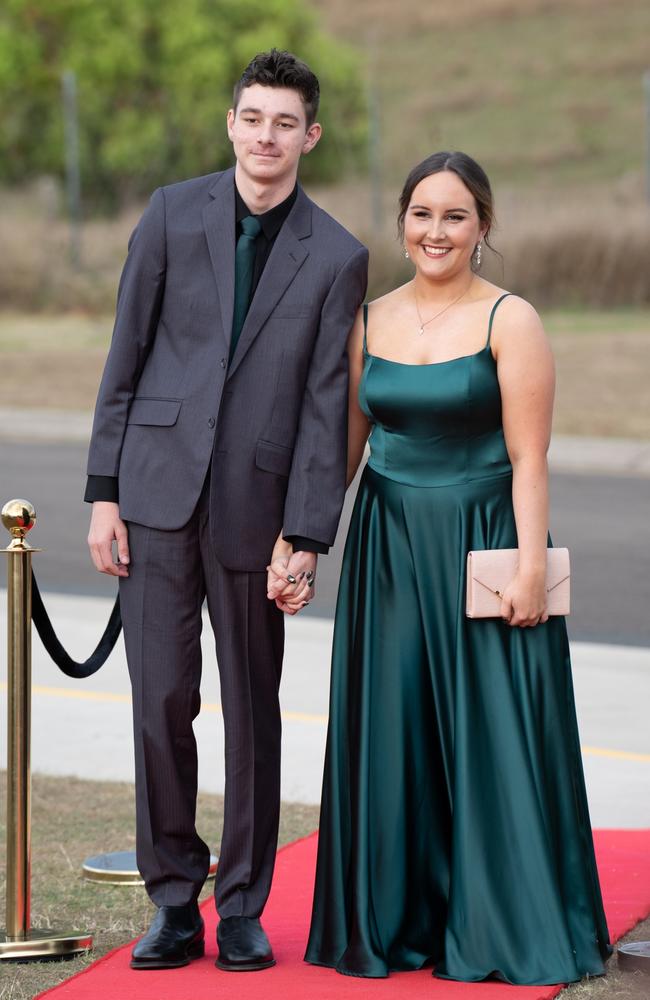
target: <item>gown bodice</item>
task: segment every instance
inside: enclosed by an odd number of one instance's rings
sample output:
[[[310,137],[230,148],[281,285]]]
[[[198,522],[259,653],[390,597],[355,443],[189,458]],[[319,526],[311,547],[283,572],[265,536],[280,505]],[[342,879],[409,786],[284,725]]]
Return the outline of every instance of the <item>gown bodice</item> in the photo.
[[[360,406],[372,423],[369,466],[382,475],[401,483],[417,486],[444,486],[464,483],[489,477],[510,475],[512,471],[502,429],[501,398],[495,363],[490,345],[493,316],[502,296],[493,307],[489,320],[487,342],[481,351],[444,362],[422,365],[396,362],[369,354],[364,331],[364,367],[359,389]],[[367,323],[367,306],[363,318]]]

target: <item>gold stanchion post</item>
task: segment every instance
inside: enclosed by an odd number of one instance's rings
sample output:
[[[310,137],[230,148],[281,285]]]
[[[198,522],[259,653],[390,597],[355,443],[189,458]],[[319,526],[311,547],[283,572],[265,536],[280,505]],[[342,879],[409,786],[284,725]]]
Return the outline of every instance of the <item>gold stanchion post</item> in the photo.
[[[7,803],[7,819],[6,928],[0,935],[0,960],[40,960],[74,955],[92,948],[92,937],[85,933],[30,929],[31,794],[30,746],[31,742],[31,611],[32,553],[36,551],[24,538],[37,519],[33,507],[27,500],[17,499],[9,502],[2,509],[2,522],[14,539],[7,548],[0,550],[8,554],[8,612]]]

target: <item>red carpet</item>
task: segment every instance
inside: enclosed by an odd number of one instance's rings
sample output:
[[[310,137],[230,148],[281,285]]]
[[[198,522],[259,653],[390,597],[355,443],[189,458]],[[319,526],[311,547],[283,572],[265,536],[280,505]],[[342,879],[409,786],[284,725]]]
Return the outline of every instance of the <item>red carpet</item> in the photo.
[[[495,983],[465,984],[434,980],[429,970],[392,975],[383,981],[340,976],[335,971],[309,966],[302,961],[310,915],[316,847],[316,834],[282,848],[278,855],[273,890],[264,915],[264,925],[272,941],[278,964],[274,969],[256,973],[224,973],[214,968],[216,918],[212,900],[201,907],[206,921],[206,957],[180,970],[136,972],[129,969],[130,945],[117,949],[68,981],[39,996],[75,1000],[167,1000],[215,1000],[226,995],[241,1000],[345,1000],[349,998],[426,998],[430,1000],[543,1000],[556,996],[561,987],[516,987]],[[604,901],[612,940],[617,939],[650,913],[650,830],[603,830],[594,833]]]

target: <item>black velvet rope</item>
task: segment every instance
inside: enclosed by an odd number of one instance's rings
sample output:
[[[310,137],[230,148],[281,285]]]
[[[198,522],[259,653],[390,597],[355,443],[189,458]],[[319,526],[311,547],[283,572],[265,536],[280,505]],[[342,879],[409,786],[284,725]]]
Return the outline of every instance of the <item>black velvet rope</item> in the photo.
[[[59,640],[51,623],[43,602],[35,577],[32,574],[32,619],[39,635],[49,655],[62,672],[71,678],[82,679],[92,675],[102,667],[115,645],[122,628],[119,600],[118,596],[111,612],[107,626],[95,650],[85,662],[76,662],[69,655]]]

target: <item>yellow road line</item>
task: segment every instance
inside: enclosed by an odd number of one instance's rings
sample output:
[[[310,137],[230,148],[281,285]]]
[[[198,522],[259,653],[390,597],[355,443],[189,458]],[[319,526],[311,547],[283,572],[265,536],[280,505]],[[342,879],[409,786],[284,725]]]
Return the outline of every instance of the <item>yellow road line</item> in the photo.
[[[76,700],[102,702],[131,704],[131,696],[128,694],[63,688],[41,685],[33,685],[32,690],[35,695]],[[320,724],[326,724],[328,720],[327,715],[314,714],[292,711],[282,711],[282,719],[289,721],[297,721]],[[222,706],[218,703],[212,703],[204,702],[201,707],[201,712],[216,714],[222,714]],[[7,686],[6,682],[1,682],[0,690],[6,690]]]
[[[33,694],[44,695],[49,697],[88,701],[126,703],[131,704],[131,696],[128,694],[60,688],[41,685],[33,685],[32,690]],[[6,689],[7,685],[3,683],[1,688]]]
[[[120,703],[130,704],[131,698],[129,694],[81,690],[38,685],[33,685],[33,694],[50,697],[101,702]],[[650,753],[642,753],[590,746],[582,746],[582,752],[584,756],[593,756],[646,763],[650,763]],[[326,725],[328,720],[327,715],[293,711],[282,711],[282,720],[302,722],[321,725]],[[215,714],[222,714],[222,706],[218,703],[202,703],[201,712]],[[6,690],[7,686],[6,682],[0,682],[0,690]]]
[[[582,746],[582,751],[583,755],[592,756],[598,756],[616,759],[630,760],[642,762],[650,762],[650,754],[639,753],[587,746]]]

